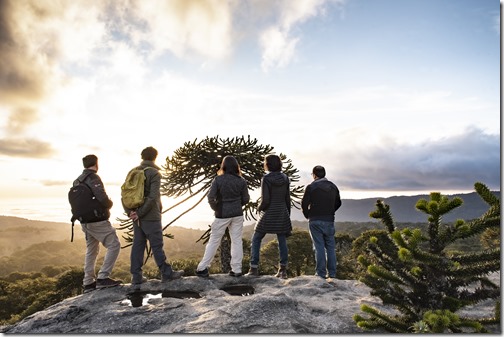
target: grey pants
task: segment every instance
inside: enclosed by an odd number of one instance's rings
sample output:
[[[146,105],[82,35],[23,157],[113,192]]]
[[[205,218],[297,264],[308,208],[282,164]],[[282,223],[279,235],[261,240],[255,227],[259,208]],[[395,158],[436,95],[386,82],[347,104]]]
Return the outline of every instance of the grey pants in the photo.
[[[170,264],[166,263],[166,256],[164,252],[163,242],[162,227],[161,221],[144,221],[140,220],[140,226],[138,226],[138,222],[134,222],[133,227],[133,241],[131,251],[131,266],[130,270],[132,275],[131,283],[141,283],[142,277],[142,268],[144,261],[144,256],[147,240],[149,241],[155,261],[163,277],[170,277],[172,272],[172,268]]]
[[[81,224],[86,240],[86,251],[84,267],[84,274],[83,285],[87,285],[93,283],[96,279],[95,270],[97,257],[100,249],[100,242],[107,250],[103,263],[98,273],[98,279],[108,278],[110,275],[114,266],[120,251],[120,243],[116,233],[116,229],[111,224],[108,220],[98,222],[88,223]]]

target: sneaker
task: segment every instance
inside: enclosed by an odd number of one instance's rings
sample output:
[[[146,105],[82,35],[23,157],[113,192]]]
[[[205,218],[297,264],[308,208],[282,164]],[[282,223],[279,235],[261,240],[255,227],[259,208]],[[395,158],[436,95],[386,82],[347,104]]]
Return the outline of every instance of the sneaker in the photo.
[[[200,271],[196,270],[196,275],[199,277],[209,277],[209,273],[208,268],[204,268],[206,269]]]
[[[242,273],[236,273],[232,271],[230,271],[229,274],[229,276],[236,277],[241,277],[242,275]]]
[[[90,284],[86,285],[83,286],[83,293],[87,293],[92,291],[96,289],[96,281]]]
[[[167,282],[172,280],[179,279],[183,276],[184,272],[184,270],[181,270],[177,271],[172,271],[170,275],[168,276],[163,275],[162,277],[162,281],[160,282]]]
[[[97,279],[96,282],[96,288],[99,289],[103,288],[114,287],[119,285],[122,284],[122,281],[109,278],[104,278],[106,279]]]

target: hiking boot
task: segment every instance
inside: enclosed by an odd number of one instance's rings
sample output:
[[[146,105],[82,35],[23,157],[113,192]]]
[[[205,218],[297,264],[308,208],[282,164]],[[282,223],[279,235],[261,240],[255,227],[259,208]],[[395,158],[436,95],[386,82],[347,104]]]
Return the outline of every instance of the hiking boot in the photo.
[[[144,283],[145,283],[149,280],[144,276],[143,275],[141,280],[140,283],[138,283],[132,282],[131,286],[133,290],[135,290],[136,291],[141,289],[141,284]]]
[[[122,282],[122,281],[109,278],[104,278],[106,279],[97,279],[96,282],[96,287],[97,289],[113,287],[117,286],[123,283]]]
[[[196,275],[199,277],[209,277],[209,273],[208,268],[204,268],[206,269],[200,271],[196,270]]]
[[[96,281],[90,284],[86,285],[83,286],[83,293],[87,293],[92,291],[96,289]]]
[[[161,282],[167,282],[172,280],[179,279],[183,276],[184,272],[184,270],[180,270],[178,271],[172,271],[170,275],[168,276],[163,275],[162,278]]]
[[[236,273],[232,271],[230,271],[229,274],[229,276],[236,277],[241,277],[242,275],[242,273]]]
[[[244,276],[250,276],[257,277],[259,276],[258,267],[250,267],[249,272]]]
[[[284,279],[286,279],[288,278],[287,273],[287,266],[280,265],[280,266],[276,275],[274,276],[276,277]]]
[[[148,278],[144,276],[143,275],[140,282],[133,282],[133,278],[132,277],[131,283],[133,284],[137,284],[146,283],[148,280]]]

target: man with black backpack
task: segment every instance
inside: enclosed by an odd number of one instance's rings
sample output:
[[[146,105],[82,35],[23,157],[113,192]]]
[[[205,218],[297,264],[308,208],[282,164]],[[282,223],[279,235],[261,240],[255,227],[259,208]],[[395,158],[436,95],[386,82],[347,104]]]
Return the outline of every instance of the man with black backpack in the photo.
[[[98,159],[96,155],[91,154],[86,156],[82,159],[84,168],[83,172],[74,182],[69,194],[69,200],[72,207],[72,225],[75,220],[79,220],[86,239],[86,253],[84,267],[84,276],[83,283],[84,293],[97,289],[116,286],[122,283],[122,281],[111,279],[110,275],[120,252],[120,243],[115,229],[111,224],[109,220],[110,214],[110,209],[113,204],[112,200],[108,197],[101,179],[97,174],[98,168]],[[95,269],[96,262],[100,247],[100,242],[107,250],[103,263],[96,278]]]

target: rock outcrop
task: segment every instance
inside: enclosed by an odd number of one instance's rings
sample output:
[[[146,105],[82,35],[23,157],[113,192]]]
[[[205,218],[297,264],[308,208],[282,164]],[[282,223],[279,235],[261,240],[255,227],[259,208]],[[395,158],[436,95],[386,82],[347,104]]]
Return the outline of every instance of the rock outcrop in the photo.
[[[245,277],[236,278],[218,274],[206,279],[193,276],[164,283],[157,280],[151,280],[143,284],[140,291],[134,292],[128,284],[112,288],[96,290],[89,293],[70,298],[34,314],[11,326],[4,326],[0,331],[4,333],[28,333],[32,334],[45,333],[99,334],[103,333],[124,334],[157,333],[228,333],[237,334],[260,333],[297,333],[338,334],[369,333],[358,328],[352,318],[355,313],[361,313],[360,304],[365,303],[391,311],[381,306],[381,299],[370,296],[370,289],[361,282],[353,280],[336,280],[329,282],[314,276],[303,276],[284,280],[271,276],[262,276],[257,278]],[[486,311],[491,315],[491,307]]]

